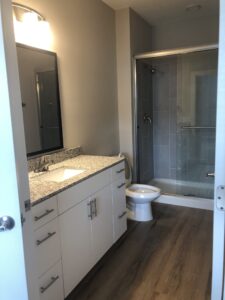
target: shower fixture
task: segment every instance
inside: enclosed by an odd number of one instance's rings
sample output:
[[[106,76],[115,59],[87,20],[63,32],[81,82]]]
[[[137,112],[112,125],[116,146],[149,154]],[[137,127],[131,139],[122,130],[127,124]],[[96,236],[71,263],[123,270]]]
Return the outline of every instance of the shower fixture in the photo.
[[[150,65],[150,70],[152,74],[155,74],[157,70],[156,69],[155,67],[151,66]]]

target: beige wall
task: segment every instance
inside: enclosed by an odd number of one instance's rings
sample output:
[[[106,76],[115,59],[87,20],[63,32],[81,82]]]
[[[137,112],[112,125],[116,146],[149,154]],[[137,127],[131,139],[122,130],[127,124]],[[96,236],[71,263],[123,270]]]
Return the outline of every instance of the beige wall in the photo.
[[[130,13],[130,28],[131,48],[131,52],[132,56],[139,53],[150,51],[152,48],[152,27],[142,18],[134,11],[131,8]]]
[[[117,73],[118,99],[119,121],[120,152],[125,153],[133,163],[133,149],[132,102],[132,58],[134,54],[145,51],[151,51],[151,27],[138,15],[130,9],[124,9],[116,11],[116,39],[117,61]]]
[[[218,16],[211,17],[197,18],[177,20],[170,22],[163,23],[157,26],[153,27],[153,37],[152,42],[153,50],[169,49],[183,47],[187,47],[207,44],[218,43]]]
[[[50,0],[46,1],[34,0],[20,0],[19,2],[37,10],[46,17],[50,24],[54,37],[53,50],[58,54],[60,88],[61,94],[63,130],[65,147],[82,146],[86,153],[97,154],[111,154],[118,153],[119,149],[118,116],[117,100],[116,61],[115,20],[115,15],[114,11],[99,0]]]
[[[131,160],[132,157],[132,116],[131,112],[132,108],[131,101],[132,96],[131,91],[131,64],[130,31],[129,13],[129,9],[124,9],[116,12],[116,39],[117,61],[117,74],[118,100],[119,122],[120,151],[128,155]]]

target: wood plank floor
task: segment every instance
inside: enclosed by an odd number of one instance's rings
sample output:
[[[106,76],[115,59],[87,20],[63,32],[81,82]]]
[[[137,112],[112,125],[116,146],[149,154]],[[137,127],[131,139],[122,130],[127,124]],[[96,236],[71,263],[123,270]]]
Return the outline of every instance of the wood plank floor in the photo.
[[[130,222],[128,232],[98,264],[66,300],[154,300],[201,300],[210,299],[211,271],[212,239],[212,212],[201,210],[161,204],[154,204],[153,210],[156,220],[145,223]]]

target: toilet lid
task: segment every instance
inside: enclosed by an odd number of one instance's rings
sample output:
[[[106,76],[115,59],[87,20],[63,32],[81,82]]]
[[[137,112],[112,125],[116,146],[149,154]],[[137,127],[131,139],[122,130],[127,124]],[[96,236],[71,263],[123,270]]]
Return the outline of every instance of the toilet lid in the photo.
[[[143,187],[139,187],[141,186],[137,187],[133,187],[129,188],[130,190],[134,192],[143,194],[150,193],[155,193],[155,191],[151,189]]]

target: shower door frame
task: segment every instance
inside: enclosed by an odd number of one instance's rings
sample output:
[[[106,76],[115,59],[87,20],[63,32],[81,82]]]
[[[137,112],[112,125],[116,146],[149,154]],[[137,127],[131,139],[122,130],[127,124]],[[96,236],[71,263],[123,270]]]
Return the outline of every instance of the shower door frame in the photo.
[[[218,44],[212,44],[210,45],[206,45],[194,47],[180,48],[173,49],[169,50],[156,51],[143,53],[135,55],[132,60],[133,70],[132,78],[133,84],[133,104],[132,102],[133,119],[132,117],[133,122],[132,126],[133,132],[133,178],[134,182],[136,182],[138,177],[138,137],[137,125],[138,117],[137,113],[138,109],[138,104],[137,81],[137,61],[142,59],[155,58],[172,56],[182,54],[186,54],[206,51],[213,50],[218,50]]]
[[[225,175],[223,166],[225,162],[225,155],[224,151],[225,145],[225,133],[217,129],[216,132],[216,151],[215,174],[215,181],[214,188],[215,186],[214,199],[214,217],[213,232],[212,279],[212,284],[211,299],[216,300],[225,299],[225,261],[224,257],[225,245],[225,212],[217,207],[217,189],[222,186],[224,187]],[[138,139],[137,134],[137,109],[138,105],[137,84],[137,75],[136,68],[137,60],[151,58],[161,57],[205,51],[219,49],[218,62],[218,74],[217,97],[217,128],[223,128],[225,123],[224,117],[225,107],[224,101],[225,91],[224,87],[225,77],[225,72],[222,65],[225,55],[225,32],[224,28],[225,22],[225,12],[224,15],[224,19],[220,14],[220,37],[219,48],[217,44],[181,49],[177,49],[154,52],[145,53],[137,55],[133,58],[133,133],[134,175],[137,179],[137,171],[138,159],[137,155],[138,147],[137,143]],[[225,1],[222,1],[224,8],[225,10]]]

